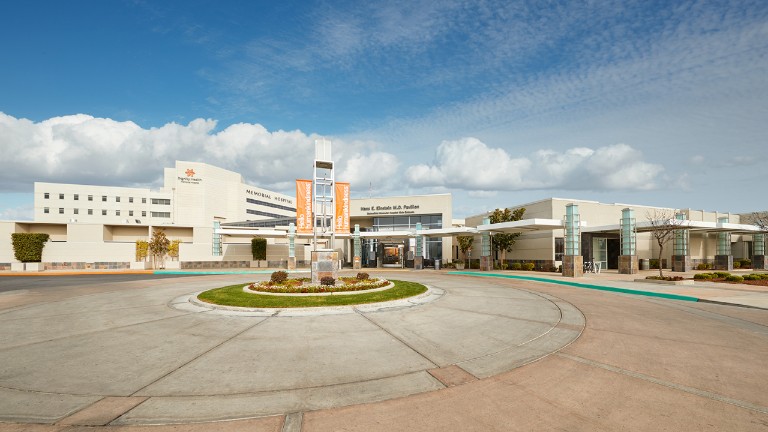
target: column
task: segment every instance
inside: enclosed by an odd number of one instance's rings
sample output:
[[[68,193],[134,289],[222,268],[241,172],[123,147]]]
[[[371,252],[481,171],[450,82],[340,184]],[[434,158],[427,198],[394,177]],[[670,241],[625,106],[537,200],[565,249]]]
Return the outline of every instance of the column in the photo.
[[[719,232],[717,238],[717,245],[715,259],[714,269],[718,270],[733,271],[733,258],[731,252],[731,232]],[[717,219],[719,224],[729,222],[729,217],[721,217]]]
[[[414,257],[414,269],[419,270],[423,269],[424,250],[423,245],[423,237],[420,233],[422,229],[422,225],[419,221],[416,225],[416,249]]]
[[[295,238],[296,228],[294,223],[289,223],[288,236],[289,245],[288,256],[288,265],[287,263],[288,270],[296,270],[295,242]]]
[[[692,270],[689,248],[689,229],[675,229],[672,262],[672,271],[679,272],[687,272]],[[675,216],[678,221],[685,221],[687,217],[684,213],[677,213]],[[680,222],[681,226],[685,222]]]
[[[571,204],[566,205],[565,226],[565,254],[563,258],[563,276],[570,277],[583,277],[583,258],[580,251],[580,240],[581,236],[580,227],[581,226],[578,205]]]
[[[629,208],[622,209],[622,218],[620,223],[621,227],[620,231],[621,251],[619,258],[619,274],[634,274],[638,273],[638,258],[636,252],[636,221],[633,209]]]
[[[361,246],[360,229],[359,224],[355,224],[354,228],[353,239],[353,269],[357,270],[361,269],[361,256],[362,258]]]
[[[765,253],[765,234],[761,233],[753,234],[753,252],[752,263],[753,269],[758,270],[763,270],[768,269],[768,258]]]
[[[491,255],[491,237],[489,231],[483,231],[481,235],[480,260],[480,271],[491,271],[493,268],[493,263]],[[483,224],[485,225],[490,224],[490,218],[483,218]]]

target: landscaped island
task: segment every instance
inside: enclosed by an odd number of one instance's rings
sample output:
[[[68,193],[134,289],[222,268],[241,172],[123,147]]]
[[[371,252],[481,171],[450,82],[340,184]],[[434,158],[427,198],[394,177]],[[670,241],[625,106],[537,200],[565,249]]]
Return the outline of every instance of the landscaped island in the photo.
[[[286,271],[273,272],[270,281],[250,284],[245,287],[241,285],[235,285],[209,290],[198,295],[199,301],[225,306],[257,308],[284,308],[342,306],[383,302],[416,296],[427,291],[427,286],[413,282],[370,278],[366,273],[360,273],[355,277],[341,277],[339,281],[323,279],[320,285],[312,285],[308,278],[288,278]],[[354,294],[335,294],[341,292],[353,292],[358,292]],[[286,295],[273,295],[277,294],[297,294],[296,296]],[[391,288],[379,290],[391,284]],[[358,291],[376,291],[362,293]],[[265,294],[258,294],[259,290]]]

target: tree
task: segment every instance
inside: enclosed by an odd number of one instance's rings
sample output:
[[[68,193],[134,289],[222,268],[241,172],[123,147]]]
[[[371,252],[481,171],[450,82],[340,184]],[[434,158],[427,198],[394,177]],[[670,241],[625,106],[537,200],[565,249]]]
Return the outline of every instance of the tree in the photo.
[[[168,251],[170,244],[170,242],[163,231],[156,229],[153,233],[152,237],[149,243],[149,250],[152,256],[153,260],[153,267],[157,267],[158,262],[162,263],[165,255]]]
[[[253,260],[266,260],[267,250],[267,240],[263,238],[257,237],[253,237],[251,244],[251,248]]]
[[[502,233],[495,233],[492,237],[492,247],[495,252],[501,251],[501,260],[505,261],[507,252],[511,251],[513,245],[521,234],[517,233],[506,234]],[[503,209],[496,209],[490,214],[489,218],[491,224],[506,222],[518,221],[522,219],[526,209],[524,208],[519,208],[514,210],[507,208]]]
[[[469,250],[471,250],[474,238],[471,236],[458,236],[457,239],[459,246],[459,248],[464,256],[466,257]]]
[[[746,218],[748,222],[757,226],[764,231],[768,231],[768,211],[763,212],[755,212]]]
[[[654,238],[659,246],[658,264],[659,262],[659,276],[663,279],[662,257],[664,246],[669,240],[673,238],[677,230],[679,230],[684,221],[676,218],[674,210],[654,209],[655,210],[646,212],[646,216],[651,226],[651,233],[653,240]]]

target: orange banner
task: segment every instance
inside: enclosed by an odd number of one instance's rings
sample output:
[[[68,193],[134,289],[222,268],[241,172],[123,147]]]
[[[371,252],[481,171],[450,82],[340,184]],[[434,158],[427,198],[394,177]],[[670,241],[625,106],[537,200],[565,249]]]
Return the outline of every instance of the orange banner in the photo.
[[[296,180],[296,220],[297,218],[296,225],[297,233],[312,233],[314,223],[312,213],[312,192],[313,182],[310,180]]]
[[[335,232],[340,233],[350,233],[350,183],[336,182],[335,185]]]

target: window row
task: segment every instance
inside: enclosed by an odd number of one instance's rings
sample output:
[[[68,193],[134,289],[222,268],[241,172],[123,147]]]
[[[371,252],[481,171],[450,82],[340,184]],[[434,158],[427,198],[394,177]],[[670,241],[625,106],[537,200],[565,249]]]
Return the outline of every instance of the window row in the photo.
[[[106,195],[101,195],[101,202],[108,202],[108,196]],[[80,194],[73,194],[73,198],[76,202],[80,200]],[[94,195],[87,195],[87,201],[94,201]],[[121,196],[114,196],[115,202],[121,202]],[[50,193],[45,192],[44,195],[44,199],[50,199]],[[65,199],[65,194],[63,193],[58,193],[59,199]],[[134,197],[128,197],[128,203],[134,203]],[[147,200],[146,198],[141,198],[141,203],[146,205]],[[166,200],[169,205],[171,200]],[[153,205],[155,200],[153,199]]]
[[[295,212],[296,212],[296,208],[272,203],[264,201],[257,200],[250,198],[246,198],[247,203],[259,205],[288,211]]]
[[[247,208],[246,213],[254,215],[265,216],[275,218],[284,218],[287,216],[283,215],[276,214],[254,210],[248,209]]]
[[[44,207],[43,212],[45,214],[50,214],[50,207]],[[76,215],[80,214],[79,209],[74,207],[72,214]],[[101,209],[101,215],[106,216],[108,215],[108,211],[105,209]],[[65,214],[65,208],[58,208],[58,214]],[[94,215],[94,209],[87,209],[87,215]],[[134,216],[134,210],[130,210],[126,212],[128,216]],[[121,216],[121,210],[115,210],[114,213],[115,216]],[[146,217],[147,211],[141,211],[141,216]],[[167,212],[168,216],[156,216],[157,217],[170,217],[170,213]],[[156,211],[151,213],[155,218]],[[167,214],[165,213],[157,213],[160,214]]]

